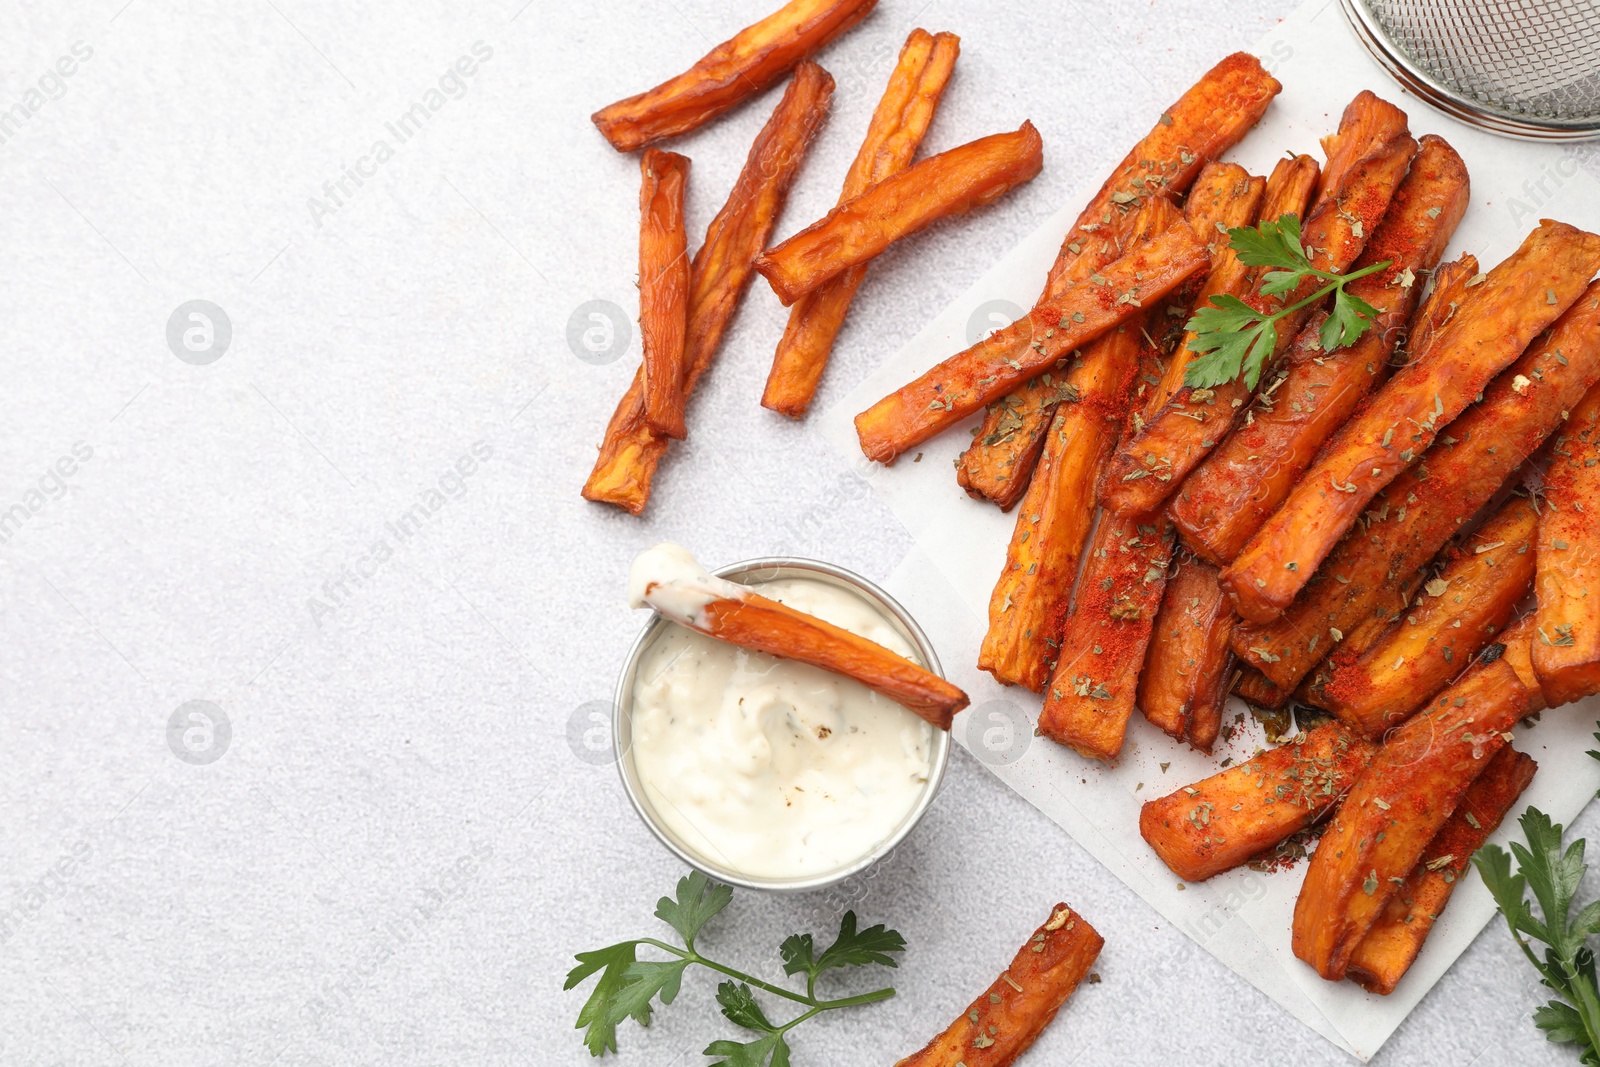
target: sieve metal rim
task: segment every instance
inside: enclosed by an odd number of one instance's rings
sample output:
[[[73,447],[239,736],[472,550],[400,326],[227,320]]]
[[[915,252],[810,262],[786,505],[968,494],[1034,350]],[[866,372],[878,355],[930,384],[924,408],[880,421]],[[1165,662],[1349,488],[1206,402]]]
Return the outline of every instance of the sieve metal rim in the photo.
[[[1548,141],[1578,141],[1600,136],[1600,114],[1589,120],[1566,121],[1516,115],[1471,99],[1443,84],[1411,60],[1389,37],[1372,13],[1365,0],[1340,0],[1345,15],[1364,47],[1403,87],[1430,105],[1465,123],[1497,134],[1529,140]]]

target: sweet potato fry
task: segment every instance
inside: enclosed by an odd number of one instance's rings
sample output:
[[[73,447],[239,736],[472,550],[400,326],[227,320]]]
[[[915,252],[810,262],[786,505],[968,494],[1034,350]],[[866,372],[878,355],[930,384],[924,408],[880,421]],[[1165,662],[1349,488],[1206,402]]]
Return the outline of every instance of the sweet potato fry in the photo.
[[[1401,349],[1394,360],[1398,365],[1425,357],[1439,331],[1451,322],[1470,289],[1483,281],[1486,276],[1480,275],[1478,259],[1470,253],[1464,253],[1455,260],[1438,268],[1435,273],[1432,287],[1413,317]]]
[[[768,238],[807,148],[826,113],[833,90],[833,79],[818,65],[806,61],[797,68],[789,87],[756,139],[726,203],[708,227],[706,238],[691,262],[687,330],[681,391],[686,400],[713,360],[722,337],[753,274],[753,261]],[[636,515],[648,504],[653,477],[670,439],[652,431],[645,420],[642,375],[636,375],[610,420],[597,460],[581,494],[587,499],[616,505]]]
[[[946,360],[857,416],[855,421],[862,449],[867,458],[885,463],[976,412],[1029,379],[1040,376],[1079,347],[1139,315],[1144,304],[1153,304],[1209,262],[1205,247],[1182,220],[1106,266],[1101,274],[1064,290],[1059,296],[1034,307],[1024,318]],[[1019,341],[1029,342],[1019,351]]]
[[[1232,412],[1248,398],[1249,391],[1240,380],[1219,388],[1193,390],[1183,384],[1182,374],[1172,369],[1181,363],[1186,370],[1194,355],[1188,347],[1193,335],[1186,333],[1161,387],[1166,396],[1161,407],[1146,414],[1140,432],[1112,457],[1102,495],[1102,505],[1116,512],[1137,512],[1155,509],[1196,462],[1220,439],[1233,417]],[[1280,160],[1266,183],[1259,218],[1272,221],[1288,214],[1303,215],[1319,174],[1317,164],[1309,155]],[[1203,287],[1196,308],[1215,295],[1248,295],[1255,285],[1261,270],[1244,267],[1235,259],[1223,261],[1223,272]]]
[[[898,1061],[895,1067],[1008,1067],[1033,1043],[1084,978],[1103,947],[1103,938],[1079,915],[1063,903],[1056,904],[1049,918],[1017,953],[1009,968],[948,1027],[922,1050]]]
[[[630,598],[636,607],[648,606],[675,623],[715,639],[782,658],[791,659],[849,677],[906,707],[940,729],[949,730],[953,715],[969,704],[966,694],[948,681],[885,647],[817,617],[799,611],[735,583],[708,574],[680,547],[664,544],[639,556],[630,579]]]
[[[1222,59],[1163,113],[1147,135],[1127,154],[1082,212],[1064,239],[1049,275],[1041,302],[1059,294],[1066,284],[1063,275],[1087,235],[1110,222],[1114,212],[1130,210],[1152,195],[1180,195],[1189,189],[1204,166],[1231,148],[1257,123],[1282,87],[1262,66],[1257,57],[1240,51]]]
[[[1137,364],[1141,337],[1126,325],[1093,342],[1086,353],[1095,359],[1071,370],[1068,382],[1079,400],[1058,407],[1042,455],[1018,512],[1002,573],[990,598],[987,629],[977,664],[1002,683],[1020,685],[1041,692],[1056,661],[1057,639],[1094,516],[1094,508],[1088,505],[1099,470],[1115,443],[1120,417],[1107,399],[1125,386]]]
[[[1408,134],[1405,114],[1369,92],[1362,92],[1345,108],[1338,131],[1323,142],[1341,169],[1323,177],[1323,191],[1303,218],[1302,243],[1315,267],[1343,273],[1356,261],[1382,219],[1419,145]],[[1114,511],[1148,511],[1163,502],[1234,424],[1251,393],[1242,377],[1205,390],[1178,389],[1161,411],[1154,414],[1146,433],[1112,461],[1114,492],[1103,503]],[[1266,272],[1258,268],[1253,274],[1254,304],[1263,308],[1282,308],[1303,300],[1324,283],[1308,275],[1295,290],[1280,297],[1263,297],[1259,291]],[[1307,307],[1286,316],[1277,326],[1276,345],[1266,370],[1270,372],[1314,309]],[[1282,190],[1293,181],[1269,179],[1268,200]]]
[[[1520,249],[1490,273],[1431,346],[1427,358],[1400,369],[1337,434],[1277,512],[1267,520],[1221,577],[1242,619],[1255,623],[1269,622],[1281,615],[1377,492],[1393,481],[1529,343],[1578,299],[1600,266],[1600,237],[1561,223],[1545,221],[1526,239]]]
[[[1113,760],[1120,752],[1137,693],[1140,671],[1164,589],[1173,538],[1172,525],[1160,516],[1114,516],[1103,512],[1060,641],[1058,657],[1038,722],[1038,732],[1090,758]]]
[[[640,328],[643,356],[641,365],[646,423],[652,432],[681,440],[687,433],[684,418],[683,369],[689,283],[689,263],[684,218],[684,201],[690,160],[685,156],[651,148],[641,156],[641,228],[639,258]]]
[[[1483,657],[1428,708],[1397,728],[1357,779],[1313,855],[1294,911],[1293,952],[1328,980],[1342,980],[1354,952],[1458,804],[1459,799],[1506,741],[1514,723],[1546,706],[1543,696],[1532,677],[1529,641],[1534,629],[1531,617],[1508,629],[1503,637],[1504,653],[1493,660]]]
[[[1150,722],[1174,738],[1209,752],[1218,734],[1233,658],[1227,642],[1233,622],[1232,610],[1216,581],[1217,568],[1184,552],[1168,580],[1138,683],[1138,706]]]
[[[855,25],[871,11],[878,0],[792,0],[777,11],[714,48],[687,71],[647,91],[609,105],[593,114],[592,122],[618,151],[633,151],[659,139],[691,131],[779,80],[803,59]]]
[[[959,53],[959,37],[949,33],[931,34],[918,27],[908,36],[884,93],[875,110],[862,145],[844,181],[839,203],[844,204],[909,164],[935,114]],[[791,308],[786,330],[777,348],[761,402],[765,408],[799,419],[809,406],[856,291],[865,277],[867,265],[862,263],[799,299]]]
[[[1281,619],[1268,625],[1237,625],[1229,642],[1237,655],[1283,687],[1291,689],[1347,635],[1373,613],[1393,613],[1394,589],[1416,574],[1537,448],[1600,377],[1600,285],[1593,285],[1551,330],[1488,386],[1483,400],[1457,419],[1418,463],[1381,492],[1361,523],[1329,556],[1317,575]]]
[[[855,266],[869,262],[895,241],[917,232],[933,222],[987,204],[1036,176],[1042,168],[1042,141],[1032,122],[1025,122],[1017,131],[980,138],[923,160],[876,183],[857,196],[835,207],[827,216],[758,256],[755,265],[785,306]]]
[[[1035,379],[990,405],[973,441],[957,462],[957,480],[971,496],[989,499],[1007,511],[1022,497],[1055,411],[1064,398],[1059,388],[1041,379]],[[1233,256],[1218,232],[1218,227],[1243,225],[1252,220],[1264,183],[1233,164],[1211,163],[1200,174],[1185,206],[1185,217],[1198,238],[1208,243],[1213,267],[1220,257]],[[1133,220],[1145,213],[1125,214],[1111,212],[1112,222],[1085,234],[1064,251],[1075,250],[1059,278],[1079,283],[1106,265],[1118,251],[1147,238],[1149,233],[1133,232]],[[1188,301],[1173,303],[1174,314],[1181,314]],[[1169,304],[1185,292],[1180,288],[1168,297]]]
[[[1467,168],[1446,141],[1431,135],[1424,137],[1408,173],[1354,269],[1389,260],[1391,267],[1351,283],[1350,292],[1379,311],[1375,323],[1353,346],[1324,354],[1318,336],[1327,312],[1317,312],[1302,329],[1290,351],[1283,375],[1257,397],[1242,421],[1183,482],[1168,507],[1187,542],[1213,563],[1228,564],[1286,497],[1325,441],[1348,419],[1360,401],[1387,376],[1390,358],[1417,304],[1422,278],[1434,270],[1469,201]]]
[[[1484,844],[1531,781],[1537,767],[1536,761],[1508,746],[1502,747],[1465,793],[1453,813],[1428,846],[1420,860],[1357,947],[1348,964],[1347,977],[1374,993],[1388,996],[1411,965],[1459,880],[1467,873],[1471,856]]]
[[[1574,410],[1551,445],[1550,464],[1545,476],[1543,512],[1538,521],[1537,552],[1537,636],[1533,646],[1533,661],[1539,680],[1552,706],[1568,703],[1600,691],[1600,388],[1594,388]]]
[[[1059,372],[1048,372],[989,405],[982,423],[957,465],[957,480],[972,496],[990,499],[1008,512],[1028,488],[1031,475],[1058,406],[1070,400],[1082,401],[1081,390]],[[1075,245],[1079,250],[1061,277],[1077,284],[1086,281],[1124,250],[1143,242],[1176,222],[1177,212],[1165,198],[1151,198],[1131,213],[1114,212],[1112,222],[1091,232]],[[1109,337],[1101,337],[1081,349],[1083,363],[1090,366],[1101,361],[1095,346],[1120,344]],[[1087,484],[1085,488],[1092,491],[1096,465]]]
[[[1473,659],[1505,625],[1534,580],[1536,515],[1527,499],[1513,498],[1462,547],[1424,588],[1422,597],[1371,646],[1358,656],[1347,656],[1343,647],[1329,659],[1329,670],[1315,678],[1309,694],[1315,704],[1332,712],[1358,732],[1375,739],[1423,706]]]
[[[1246,862],[1309,825],[1339,803],[1377,747],[1336,722],[1328,722],[1248,761],[1141,806],[1140,834],[1173,872],[1186,881],[1201,881]]]

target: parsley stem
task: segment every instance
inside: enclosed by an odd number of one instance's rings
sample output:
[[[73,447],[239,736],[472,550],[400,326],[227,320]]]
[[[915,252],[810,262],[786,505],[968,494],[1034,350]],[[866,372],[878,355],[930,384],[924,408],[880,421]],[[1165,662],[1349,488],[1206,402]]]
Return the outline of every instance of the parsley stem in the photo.
[[[1385,269],[1392,265],[1392,260],[1384,260],[1347,275],[1333,275],[1328,272],[1312,269],[1309,273],[1317,277],[1334,279],[1324,286],[1302,300],[1271,315],[1263,318],[1261,324],[1274,323],[1292,313],[1318,301],[1350,282]]]

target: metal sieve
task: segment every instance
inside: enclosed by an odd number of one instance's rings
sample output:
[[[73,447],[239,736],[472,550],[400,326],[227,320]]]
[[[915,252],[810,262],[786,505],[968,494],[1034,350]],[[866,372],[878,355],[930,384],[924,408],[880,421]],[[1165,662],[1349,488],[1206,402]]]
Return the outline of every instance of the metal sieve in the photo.
[[[1340,0],[1362,43],[1410,92],[1462,121],[1501,134],[1541,140],[1575,140],[1600,135],[1600,4],[1594,0]]]

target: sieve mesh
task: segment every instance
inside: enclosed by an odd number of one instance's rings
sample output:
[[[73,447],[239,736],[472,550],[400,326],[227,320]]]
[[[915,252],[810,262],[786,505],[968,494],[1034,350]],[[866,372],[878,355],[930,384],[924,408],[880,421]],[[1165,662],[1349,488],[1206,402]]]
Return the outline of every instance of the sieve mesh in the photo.
[[[1498,131],[1532,136],[1579,137],[1600,133],[1600,4],[1593,0],[1344,0],[1345,11],[1369,48],[1409,88],[1457,116]]]

